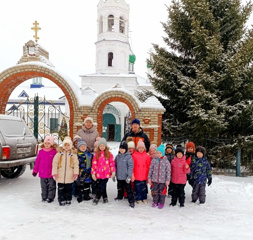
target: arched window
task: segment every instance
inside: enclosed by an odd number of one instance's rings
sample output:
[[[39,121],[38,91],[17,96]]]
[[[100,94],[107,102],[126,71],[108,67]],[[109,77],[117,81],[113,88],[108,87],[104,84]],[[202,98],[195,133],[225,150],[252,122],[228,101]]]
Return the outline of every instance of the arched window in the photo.
[[[110,52],[108,54],[108,66],[112,66],[113,54],[114,53]]]
[[[108,31],[114,32],[114,16],[113,15],[109,15],[108,18]]]
[[[103,17],[101,16],[99,20],[99,33],[102,33],[103,31]]]
[[[119,29],[120,34],[121,33],[125,33],[125,21],[122,16],[121,18],[120,16]]]

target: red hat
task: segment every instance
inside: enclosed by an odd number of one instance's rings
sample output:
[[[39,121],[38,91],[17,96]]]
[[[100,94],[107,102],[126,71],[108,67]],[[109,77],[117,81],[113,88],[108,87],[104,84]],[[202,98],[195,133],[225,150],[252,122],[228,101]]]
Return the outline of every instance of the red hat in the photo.
[[[187,152],[188,148],[193,148],[194,153],[195,151],[195,144],[192,142],[188,142],[186,145],[186,150]]]

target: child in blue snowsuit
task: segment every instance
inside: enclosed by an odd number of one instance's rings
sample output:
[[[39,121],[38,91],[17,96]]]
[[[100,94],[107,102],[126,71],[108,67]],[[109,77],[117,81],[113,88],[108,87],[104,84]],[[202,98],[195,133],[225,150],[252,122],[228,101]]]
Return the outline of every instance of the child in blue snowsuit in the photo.
[[[194,203],[199,199],[200,204],[204,204],[206,199],[206,190],[205,192],[206,183],[207,181],[208,186],[210,186],[212,182],[212,178],[210,165],[206,157],[205,158],[206,152],[206,151],[204,147],[198,146],[196,149],[196,157],[192,159],[190,166],[190,177],[189,181],[190,185],[192,185],[193,188],[192,193],[192,202]]]

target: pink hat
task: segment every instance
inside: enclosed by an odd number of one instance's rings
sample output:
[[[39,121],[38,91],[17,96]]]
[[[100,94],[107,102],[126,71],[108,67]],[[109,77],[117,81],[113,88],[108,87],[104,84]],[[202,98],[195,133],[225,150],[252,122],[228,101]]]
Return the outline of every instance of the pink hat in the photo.
[[[54,144],[54,137],[50,136],[46,136],[44,140],[44,143],[49,142],[51,145],[52,147]]]
[[[137,148],[136,146],[137,149],[141,147],[144,147],[146,149],[144,142],[140,139],[137,144]]]

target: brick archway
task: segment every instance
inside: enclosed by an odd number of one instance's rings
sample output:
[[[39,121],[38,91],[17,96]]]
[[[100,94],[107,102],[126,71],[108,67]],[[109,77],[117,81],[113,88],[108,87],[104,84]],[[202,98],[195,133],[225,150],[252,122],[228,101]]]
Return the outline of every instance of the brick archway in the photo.
[[[138,105],[135,99],[130,95],[122,91],[118,90],[119,91],[113,91],[104,93],[98,97],[99,98],[95,100],[93,109],[97,109],[97,129],[99,133],[100,136],[102,136],[103,120],[103,110],[107,104],[111,103],[112,102],[121,102],[127,105],[131,113],[132,118],[133,120],[136,116],[136,113],[139,109]]]
[[[77,100],[75,95],[71,87],[66,79],[56,72],[53,68],[43,64],[29,63],[31,64],[21,64],[7,69],[0,74],[0,87],[1,91],[0,98],[0,114],[5,114],[5,109],[9,98],[12,92],[18,85],[27,80],[36,77],[43,77],[48,79],[55,83],[63,92],[68,100],[70,111],[69,133],[71,137],[73,136],[74,118],[74,113],[78,107],[77,104]]]

